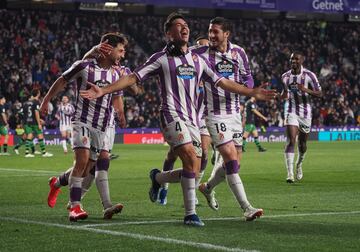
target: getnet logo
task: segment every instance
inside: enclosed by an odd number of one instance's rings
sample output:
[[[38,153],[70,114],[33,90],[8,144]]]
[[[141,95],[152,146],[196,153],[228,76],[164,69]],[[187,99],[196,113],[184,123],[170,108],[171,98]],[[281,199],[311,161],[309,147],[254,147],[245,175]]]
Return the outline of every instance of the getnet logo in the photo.
[[[316,10],[323,11],[343,11],[344,9],[344,4],[342,0],[313,0],[312,3],[312,8]]]

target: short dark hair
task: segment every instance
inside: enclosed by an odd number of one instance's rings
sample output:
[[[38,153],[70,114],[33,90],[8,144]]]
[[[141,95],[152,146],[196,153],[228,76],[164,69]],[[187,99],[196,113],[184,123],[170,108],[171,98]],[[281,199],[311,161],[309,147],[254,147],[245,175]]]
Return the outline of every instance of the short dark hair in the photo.
[[[204,39],[208,40],[208,36],[207,36],[203,34],[200,34],[196,37],[195,42],[196,42],[200,40]]]
[[[164,32],[167,33],[171,27],[172,23],[174,20],[179,18],[185,20],[184,16],[182,14],[175,12],[174,12],[170,14],[169,15],[166,20],[164,24]]]
[[[289,55],[295,54],[293,55],[297,55],[304,56],[303,52],[300,51],[302,50],[297,49],[296,50],[292,50],[291,54]]]
[[[38,96],[40,94],[40,90],[38,89],[34,89],[31,91],[31,95],[34,97]]]
[[[233,26],[231,22],[227,19],[223,17],[217,17],[213,18],[210,22],[210,24],[214,24],[221,25],[223,31],[225,32],[229,31],[227,32],[232,32],[233,28]]]
[[[6,98],[5,97],[5,96],[1,94],[0,95],[0,99]]]
[[[125,47],[128,43],[128,41],[125,35],[120,33],[106,33],[108,34],[104,34],[101,38],[101,42],[105,42],[107,39],[107,43],[115,48],[119,43],[124,45]]]

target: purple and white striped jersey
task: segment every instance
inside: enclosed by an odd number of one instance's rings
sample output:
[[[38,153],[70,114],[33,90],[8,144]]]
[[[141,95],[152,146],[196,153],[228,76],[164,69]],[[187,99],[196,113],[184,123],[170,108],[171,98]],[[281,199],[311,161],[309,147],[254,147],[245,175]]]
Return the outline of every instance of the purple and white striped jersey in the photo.
[[[80,122],[98,130],[105,131],[105,130],[109,123],[112,108],[111,104],[112,94],[107,94],[94,100],[89,100],[80,96],[79,91],[89,89],[88,82],[90,82],[100,87],[106,86],[114,82],[120,78],[119,73],[114,68],[104,69],[100,67],[96,59],[88,59],[75,62],[68,70],[63,73],[63,76],[66,81],[75,81],[76,87],[76,96],[75,111],[72,118],[72,122]]]
[[[174,57],[170,56],[163,50],[151,56],[146,63],[136,69],[134,73],[140,81],[145,79],[150,76],[158,76],[160,79],[159,84],[161,100],[161,105],[160,109],[161,115],[161,121],[163,125],[168,124],[179,118],[183,121],[187,121],[197,126],[199,125],[198,114],[198,96],[199,94],[198,89],[200,81],[205,79],[210,80],[215,86],[222,77],[222,76],[212,70],[209,62],[202,56],[189,50],[184,56],[178,57]]]
[[[226,78],[245,85],[250,88],[253,88],[254,84],[253,77],[252,77],[247,56],[243,48],[237,45],[228,42],[227,50],[224,54],[207,46],[195,46],[191,48],[192,51],[205,57],[210,62],[212,69],[222,76]],[[204,106],[205,104],[204,113],[206,115],[221,115],[238,114],[240,110],[239,94],[231,93],[213,85],[209,82],[205,82]]]
[[[306,118],[311,118],[311,108],[310,95],[307,93],[301,91],[297,89],[297,84],[303,84],[305,88],[316,90],[316,91],[321,90],[321,86],[319,85],[319,81],[314,73],[305,68],[301,67],[300,74],[296,75],[292,74],[291,70],[285,72],[282,76],[282,81],[285,86],[286,91],[287,89],[289,99],[286,101],[285,106],[286,110],[285,113],[293,113],[299,116]]]
[[[66,103],[66,104],[61,103],[61,104],[58,109],[59,122],[59,126],[70,126],[71,124],[71,119],[73,114],[75,110],[74,106],[70,103]]]

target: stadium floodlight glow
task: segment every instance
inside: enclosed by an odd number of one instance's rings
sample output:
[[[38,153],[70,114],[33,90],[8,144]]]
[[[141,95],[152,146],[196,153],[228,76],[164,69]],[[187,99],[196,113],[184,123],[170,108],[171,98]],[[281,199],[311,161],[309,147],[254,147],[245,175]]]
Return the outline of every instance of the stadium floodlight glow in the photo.
[[[116,2],[105,2],[104,6],[107,7],[118,7],[118,3]]]

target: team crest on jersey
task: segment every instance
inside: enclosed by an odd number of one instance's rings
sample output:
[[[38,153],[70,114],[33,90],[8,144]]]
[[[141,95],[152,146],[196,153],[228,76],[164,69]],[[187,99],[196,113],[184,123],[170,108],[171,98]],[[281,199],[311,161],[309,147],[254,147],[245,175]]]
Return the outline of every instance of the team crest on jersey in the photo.
[[[88,140],[88,138],[87,137],[83,137],[82,140],[82,142],[85,146],[87,144]]]
[[[222,76],[227,78],[233,74],[234,74],[234,64],[231,62],[225,59],[218,63],[217,63],[215,67],[217,72],[222,75]]]
[[[223,133],[219,133],[218,136],[220,141],[222,141],[224,138],[224,134]]]
[[[194,67],[187,64],[181,64],[183,65],[179,65],[176,69],[176,72],[177,76],[185,80],[187,80],[191,79],[195,77],[196,71]]]
[[[193,56],[192,54],[192,58],[194,62],[197,62],[198,61],[198,57],[195,53]]]
[[[178,138],[177,136],[179,142],[182,142],[184,139],[184,137],[182,133],[178,134]]]
[[[105,80],[99,80],[94,83],[99,87],[103,87],[108,85],[111,84],[109,81]]]

